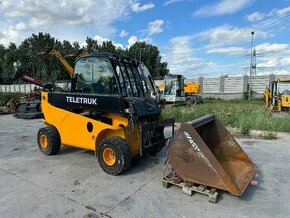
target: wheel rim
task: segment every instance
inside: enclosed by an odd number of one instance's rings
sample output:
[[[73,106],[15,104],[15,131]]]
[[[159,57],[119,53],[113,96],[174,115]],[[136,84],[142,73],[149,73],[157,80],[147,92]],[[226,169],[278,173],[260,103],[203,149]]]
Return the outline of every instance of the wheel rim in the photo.
[[[110,148],[106,148],[105,150],[104,148],[103,155],[103,159],[107,165],[111,166],[115,164],[116,160],[115,152]]]
[[[48,144],[48,140],[46,135],[41,135],[40,139],[40,143],[41,147],[45,149],[46,147],[47,149]]]

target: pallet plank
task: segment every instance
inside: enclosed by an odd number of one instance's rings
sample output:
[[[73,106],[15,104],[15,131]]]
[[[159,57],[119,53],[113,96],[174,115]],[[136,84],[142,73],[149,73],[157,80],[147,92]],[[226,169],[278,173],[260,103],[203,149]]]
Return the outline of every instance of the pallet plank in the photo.
[[[197,184],[183,180],[179,177],[174,180],[166,180],[166,178],[163,178],[162,183],[162,185],[166,188],[168,188],[173,185],[179,187],[181,187],[183,192],[188,195],[192,196],[194,192],[197,192],[208,196],[209,198],[209,202],[212,203],[217,203],[218,197],[218,191],[216,188],[208,187],[204,185]]]

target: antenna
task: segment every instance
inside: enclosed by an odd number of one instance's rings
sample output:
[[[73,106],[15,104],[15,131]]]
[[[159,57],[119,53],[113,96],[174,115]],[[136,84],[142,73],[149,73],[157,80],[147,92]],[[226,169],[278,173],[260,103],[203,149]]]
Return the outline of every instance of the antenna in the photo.
[[[250,66],[250,78],[251,76],[256,74],[256,51],[254,45],[254,31],[251,32],[252,37],[251,50]]]

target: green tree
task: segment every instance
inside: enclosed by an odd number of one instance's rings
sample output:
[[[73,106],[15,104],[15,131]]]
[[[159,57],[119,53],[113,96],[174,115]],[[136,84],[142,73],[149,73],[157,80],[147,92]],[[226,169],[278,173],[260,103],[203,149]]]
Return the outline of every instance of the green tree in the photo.
[[[128,50],[127,48],[127,55],[132,58],[134,58],[144,63],[147,67],[153,78],[163,76],[169,73],[169,71],[167,68],[167,63],[161,61],[161,58],[159,50],[157,46],[148,44],[145,42],[136,42],[136,43],[132,45]]]
[[[39,53],[54,48],[60,52],[66,59],[72,67],[74,65],[75,57],[70,57],[69,54],[73,53],[80,49],[81,45],[77,42],[70,43],[69,41],[65,40],[62,42],[56,39],[49,34],[41,32],[37,34],[34,34],[26,39],[18,46],[14,43],[12,43],[6,48],[2,45],[0,45],[0,76],[12,76],[14,73],[14,63],[18,63],[20,72],[29,74],[45,81],[49,81],[69,79],[69,76],[55,58],[48,55],[39,55]],[[144,42],[138,42],[131,46],[130,48],[124,49],[115,46],[112,41],[108,41],[101,43],[94,39],[87,37],[86,44],[83,48],[87,50],[89,53],[100,52],[105,52],[116,53],[120,55],[130,57],[137,60],[141,60],[146,65],[153,77],[165,76],[169,72],[166,62],[162,62],[159,50],[157,46],[148,44]]]
[[[5,45],[0,44],[0,77],[4,75],[5,68],[4,67],[4,62],[5,58],[6,50],[4,46]]]
[[[89,53],[93,53],[98,51],[99,50],[99,46],[98,45],[97,40],[95,40],[91,38],[87,37],[86,41],[86,45],[85,48]]]

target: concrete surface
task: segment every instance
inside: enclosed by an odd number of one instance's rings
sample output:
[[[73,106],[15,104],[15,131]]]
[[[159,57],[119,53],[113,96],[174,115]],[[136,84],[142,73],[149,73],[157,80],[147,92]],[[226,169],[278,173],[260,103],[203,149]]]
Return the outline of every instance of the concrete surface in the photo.
[[[101,170],[93,153],[65,146],[58,155],[48,157],[41,154],[36,143],[36,135],[39,128],[43,125],[40,120],[18,120],[9,115],[2,115],[0,119],[0,217],[147,217],[263,217],[290,217],[289,183],[290,179],[290,147],[289,138],[272,141],[252,139],[237,139],[256,165],[259,172],[257,179],[259,183],[258,186],[249,186],[241,198],[222,192],[218,204],[210,204],[206,196],[197,193],[192,196],[185,195],[179,187],[162,188],[161,182],[165,156],[165,149],[155,157],[148,157],[133,165],[126,174],[114,177],[108,175]]]

